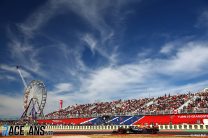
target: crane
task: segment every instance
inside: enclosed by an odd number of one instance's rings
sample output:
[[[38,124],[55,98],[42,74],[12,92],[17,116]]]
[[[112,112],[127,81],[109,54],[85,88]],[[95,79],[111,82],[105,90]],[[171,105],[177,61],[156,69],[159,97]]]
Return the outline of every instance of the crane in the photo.
[[[16,68],[19,73],[23,83],[23,84],[26,89],[27,85],[26,82],[21,72],[20,67],[21,66],[16,66]]]

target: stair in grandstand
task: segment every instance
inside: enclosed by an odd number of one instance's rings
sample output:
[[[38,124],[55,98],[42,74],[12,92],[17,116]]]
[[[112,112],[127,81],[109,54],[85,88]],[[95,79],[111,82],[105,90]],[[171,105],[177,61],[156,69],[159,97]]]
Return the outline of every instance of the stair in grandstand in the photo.
[[[91,105],[93,106],[89,107],[89,110],[91,110],[97,107],[95,106],[97,105]]]
[[[115,106],[120,108],[121,106],[122,108],[122,104],[120,103],[116,104]]]
[[[152,99],[152,100],[148,102],[142,106],[138,109],[133,112],[133,113],[137,113],[138,112],[140,108],[147,107],[155,103],[154,102],[155,99]]]
[[[186,105],[187,107],[189,103],[192,103],[190,102],[197,100],[195,99],[199,97],[200,96],[196,96],[196,95],[192,97],[182,105],[176,110],[180,112]]]

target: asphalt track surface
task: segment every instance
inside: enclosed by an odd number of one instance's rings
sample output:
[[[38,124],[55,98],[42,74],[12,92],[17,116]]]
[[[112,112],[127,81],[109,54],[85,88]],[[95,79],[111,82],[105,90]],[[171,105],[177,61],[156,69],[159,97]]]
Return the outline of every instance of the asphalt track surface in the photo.
[[[114,131],[99,130],[98,132],[97,130],[91,131],[87,130],[89,131],[77,130],[79,131],[75,130],[51,130],[53,131],[53,135],[59,135],[57,136],[62,135],[62,136],[71,135],[97,135],[95,134],[100,135],[98,134],[105,135],[124,135],[122,136],[129,135],[143,135],[160,136],[201,136],[205,137],[204,136],[208,137],[208,132],[190,132],[174,131],[160,131],[156,134],[116,134],[112,132]],[[0,135],[1,137],[1,133],[0,131]],[[50,131],[49,129],[48,131]]]
[[[112,131],[53,131],[53,135],[51,136],[57,136],[59,137],[66,136],[81,138],[80,136],[86,136],[86,137],[90,135],[106,135],[117,136],[121,137],[119,136],[125,137],[130,136],[143,137],[141,136],[150,137],[168,137],[177,136],[194,137],[192,136],[197,137],[208,137],[208,133],[206,132],[166,132],[168,131],[164,132],[159,132],[156,134],[113,134]],[[1,134],[0,132],[0,136],[1,138]]]
[[[208,133],[198,133],[194,132],[194,133],[183,132],[177,133],[179,132],[160,132],[156,134],[114,134],[111,132],[88,132],[84,131],[80,132],[82,131],[77,132],[73,131],[74,132],[56,132],[52,135],[57,136],[71,136],[75,137],[76,136],[80,138],[82,138],[78,136],[86,136],[95,135],[106,136],[104,135],[111,137],[112,135],[112,137],[116,136],[125,138],[129,137],[127,138],[136,137],[134,136],[139,137],[146,137],[150,138],[159,137],[169,138],[174,137],[198,137],[196,138],[201,137],[208,137]]]
[[[66,135],[86,135],[101,134],[105,134],[103,135],[107,134],[105,135],[110,134],[117,135],[121,135],[123,134],[113,134],[113,132],[111,131],[54,131],[53,134],[58,135],[56,134],[60,135],[59,134],[63,135],[61,134]],[[163,132],[165,131],[161,131],[156,134],[150,134],[153,135],[171,135],[186,136],[208,136],[208,133],[206,132],[181,132],[167,131]],[[123,135],[128,135],[129,134],[125,134]],[[140,135],[142,134],[137,134]]]

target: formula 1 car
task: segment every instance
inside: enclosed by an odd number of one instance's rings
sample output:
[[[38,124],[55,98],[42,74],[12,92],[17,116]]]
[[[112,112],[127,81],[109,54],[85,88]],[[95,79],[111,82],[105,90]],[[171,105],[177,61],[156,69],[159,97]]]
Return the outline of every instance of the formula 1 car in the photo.
[[[119,127],[118,130],[112,132],[115,134],[157,134],[159,132],[159,128],[154,126],[152,127],[141,127],[135,126],[131,126],[128,128]]]

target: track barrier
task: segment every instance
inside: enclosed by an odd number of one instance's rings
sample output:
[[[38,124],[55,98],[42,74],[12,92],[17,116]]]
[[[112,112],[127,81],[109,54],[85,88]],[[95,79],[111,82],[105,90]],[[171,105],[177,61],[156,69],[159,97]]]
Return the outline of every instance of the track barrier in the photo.
[[[159,125],[159,129],[162,130],[208,130],[208,125],[200,124],[184,124],[182,125]]]
[[[116,130],[120,127],[127,128],[129,128],[129,125],[97,125],[91,126],[85,125],[87,126],[83,125],[74,125],[76,126],[70,125],[46,125],[46,128],[50,130]],[[160,131],[161,130],[208,130],[208,125],[200,124],[181,124],[179,125],[158,125]]]

